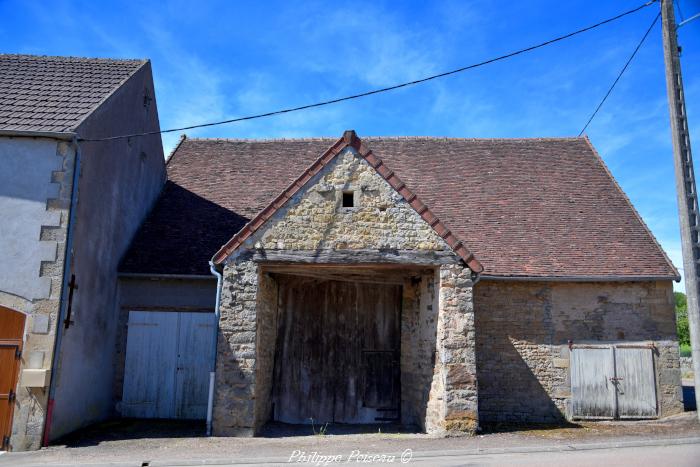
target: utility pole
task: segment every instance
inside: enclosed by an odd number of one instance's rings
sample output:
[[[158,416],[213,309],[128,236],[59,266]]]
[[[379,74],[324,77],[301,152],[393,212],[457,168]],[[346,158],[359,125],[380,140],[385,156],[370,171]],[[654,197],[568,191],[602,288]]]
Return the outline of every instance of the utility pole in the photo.
[[[695,382],[695,394],[697,406],[700,410],[700,310],[698,301],[700,293],[700,215],[689,136],[681,71],[679,49],[677,41],[677,27],[675,21],[672,0],[661,0],[662,30],[668,100],[671,125],[679,216],[681,235],[684,274],[687,302],[687,307]]]

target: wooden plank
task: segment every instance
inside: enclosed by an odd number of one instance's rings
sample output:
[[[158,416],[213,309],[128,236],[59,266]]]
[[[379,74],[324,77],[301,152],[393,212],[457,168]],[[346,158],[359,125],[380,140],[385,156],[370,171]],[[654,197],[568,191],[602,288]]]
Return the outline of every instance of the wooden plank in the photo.
[[[16,355],[20,348],[20,342],[14,345],[10,344],[0,344],[0,450],[4,450],[8,448],[5,444],[4,440],[11,435],[14,402],[10,396],[16,389],[19,369],[19,360]]]
[[[258,262],[270,262],[332,265],[336,264],[372,264],[376,263],[385,264],[426,265],[457,264],[462,260],[451,251],[393,250],[255,250],[250,253],[251,260]]]
[[[176,381],[176,417],[183,419],[206,419],[209,383],[209,373],[211,369],[212,359],[211,351],[213,344],[213,335],[216,317],[214,313],[179,313],[180,317],[178,337],[178,347]]]
[[[332,380],[333,364],[331,338],[326,329],[333,329],[333,316],[327,312],[328,288],[319,285],[320,281],[304,279],[287,278],[279,283],[280,304],[281,302],[278,339],[276,348],[274,398],[276,420],[291,423],[310,423],[312,418],[317,423],[333,422],[333,387],[328,383]]]
[[[416,276],[420,274],[408,274],[404,271],[400,273],[390,274],[382,274],[381,271],[366,272],[364,271],[358,272],[347,270],[345,272],[325,269],[317,269],[316,267],[302,266],[276,266],[272,268],[265,268],[264,271],[275,277],[281,274],[312,278],[314,279],[367,284],[379,284],[402,285],[407,277]]]
[[[278,277],[280,319],[275,361],[273,396],[276,420],[291,423],[309,423],[312,417],[315,423],[373,423],[386,413],[376,410],[393,404],[398,408],[399,386],[398,355],[400,343],[400,311],[401,287],[394,285],[374,285],[282,275]],[[372,364],[375,359],[367,356],[378,353],[390,354],[390,369],[383,360],[378,366]],[[372,400],[369,405],[364,401],[366,397]]]
[[[5,340],[22,340],[25,323],[25,315],[22,313],[6,307],[0,306],[0,339]]]
[[[613,350],[609,348],[575,348],[571,350],[571,360],[570,364],[571,370],[572,406],[573,418],[586,419],[609,419],[615,416],[615,388],[610,378],[614,376]]]
[[[0,306],[0,451],[9,448],[4,441],[11,436],[14,404],[12,394],[16,393],[19,373],[20,362],[18,355],[22,348],[25,323],[26,316],[22,313],[6,307]]]
[[[129,315],[124,383],[122,402],[122,415],[126,417],[143,418],[176,418],[175,391],[175,379],[177,364],[178,312],[153,312],[131,311]]]
[[[652,350],[647,348],[615,347],[616,375],[618,379],[616,383],[618,407],[619,418],[654,418],[658,416],[657,405],[657,399]]]

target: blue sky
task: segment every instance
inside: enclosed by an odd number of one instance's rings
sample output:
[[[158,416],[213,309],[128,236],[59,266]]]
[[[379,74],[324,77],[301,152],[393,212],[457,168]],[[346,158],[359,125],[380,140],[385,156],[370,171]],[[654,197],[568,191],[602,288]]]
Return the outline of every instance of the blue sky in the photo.
[[[644,0],[621,0],[613,2],[533,0],[529,1],[351,2],[306,1],[296,2],[37,2],[0,0],[0,48],[7,53],[142,58],[152,59],[161,125],[164,129],[295,106],[380,87],[473,63],[558,36],[640,5]],[[189,136],[266,138],[271,137],[337,136],[352,127],[361,135],[424,135],[462,137],[532,137],[577,135],[658,11],[656,4],[610,25],[532,53],[427,84],[328,107],[259,120],[188,132]],[[682,267],[660,29],[658,24],[587,133],[609,167],[678,268]],[[679,29],[690,133],[700,142],[700,23],[699,19]],[[700,0],[680,0],[679,7],[685,18],[700,12]],[[165,153],[171,150],[179,135],[164,136]]]

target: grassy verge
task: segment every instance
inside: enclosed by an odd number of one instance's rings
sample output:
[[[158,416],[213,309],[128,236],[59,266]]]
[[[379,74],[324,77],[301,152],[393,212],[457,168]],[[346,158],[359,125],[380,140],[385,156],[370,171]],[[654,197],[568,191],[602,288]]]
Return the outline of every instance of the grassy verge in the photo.
[[[690,345],[686,344],[680,344],[680,356],[683,357],[690,357],[691,355],[691,349]]]

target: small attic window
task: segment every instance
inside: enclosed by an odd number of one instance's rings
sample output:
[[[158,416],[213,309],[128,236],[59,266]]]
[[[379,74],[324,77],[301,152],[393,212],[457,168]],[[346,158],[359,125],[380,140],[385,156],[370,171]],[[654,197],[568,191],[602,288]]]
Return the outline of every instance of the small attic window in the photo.
[[[352,191],[344,191],[342,194],[342,207],[347,208],[355,207],[354,206],[354,192]]]

